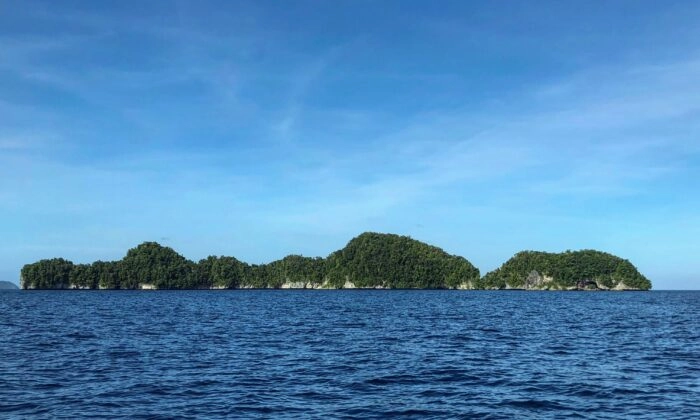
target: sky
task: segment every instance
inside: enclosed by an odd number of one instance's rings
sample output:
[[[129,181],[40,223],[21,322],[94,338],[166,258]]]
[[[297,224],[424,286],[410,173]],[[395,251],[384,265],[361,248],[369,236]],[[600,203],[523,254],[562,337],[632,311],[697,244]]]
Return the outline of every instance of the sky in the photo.
[[[121,259],[127,250],[144,241],[157,241],[196,261],[209,255],[231,255],[250,263],[268,262],[290,254],[326,256],[366,230],[407,235],[468,259],[485,274],[521,250],[599,249],[628,259],[660,289],[700,289],[700,2],[694,1],[364,1],[20,1],[0,0],[0,280],[18,281],[22,264],[60,256],[78,263]]]

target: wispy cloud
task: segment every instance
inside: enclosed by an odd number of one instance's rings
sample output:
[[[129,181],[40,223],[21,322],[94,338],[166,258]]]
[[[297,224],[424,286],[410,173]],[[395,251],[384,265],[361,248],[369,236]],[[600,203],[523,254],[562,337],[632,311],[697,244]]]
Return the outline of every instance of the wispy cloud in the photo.
[[[37,147],[37,143],[32,139],[23,138],[17,137],[8,137],[4,138],[0,138],[0,151],[23,151],[31,149]]]
[[[293,72],[291,84],[286,99],[287,104],[284,108],[283,114],[277,123],[272,124],[275,137],[283,142],[287,142],[293,139],[297,133],[298,134],[300,121],[304,116],[306,106],[305,101],[308,94],[321,79],[324,73],[343,49],[340,47],[336,47],[317,58],[311,58],[308,63],[303,64],[299,69]]]
[[[419,123],[406,122],[405,128],[387,136],[365,140],[372,148],[332,155],[325,165],[312,169],[323,188],[311,198],[305,196],[289,206],[285,215],[275,216],[280,224],[309,224],[316,228],[351,224],[360,225],[373,218],[389,215],[427,199],[433,189],[444,188],[480,192],[491,184],[514,196],[529,196],[528,201],[555,196],[571,196],[591,200],[651,194],[649,182],[670,182],[692,167],[697,168],[697,160],[688,161],[689,141],[698,146],[692,131],[679,136],[677,130],[698,129],[692,123],[692,115],[700,110],[700,72],[696,72],[698,62],[691,59],[667,65],[623,68],[593,76],[573,75],[567,89],[556,91],[557,100],[541,103],[542,88],[533,89],[532,96],[519,99],[523,104],[540,102],[535,107],[483,118],[468,111],[460,112],[450,111],[435,117],[421,117]]]
[[[451,236],[453,223],[462,230],[521,238],[534,234],[537,225],[550,224],[549,237],[556,237],[559,230],[590,239],[597,230],[612,229],[622,213],[638,227],[700,205],[690,192],[700,172],[700,60],[694,47],[685,49],[685,55],[631,54],[605,61],[606,47],[587,58],[560,43],[548,43],[541,32],[524,38],[501,27],[464,25],[459,16],[442,16],[434,26],[417,22],[413,36],[397,37],[394,31],[419,14],[397,15],[396,27],[365,31],[340,27],[327,36],[301,26],[275,8],[254,4],[214,12],[196,3],[175,3],[155,15],[139,15],[106,6],[72,8],[37,2],[36,7],[19,7],[18,20],[36,24],[0,37],[0,198],[0,217],[14,222],[3,231],[26,249],[49,249],[63,238],[108,236],[116,241],[168,237],[177,244],[217,242],[221,246],[268,255],[274,238],[311,236],[338,239],[365,229],[407,229],[419,225],[432,236]],[[578,31],[560,30],[571,41],[581,42]],[[498,13],[486,16],[504,25]],[[512,238],[510,247],[523,244]]]

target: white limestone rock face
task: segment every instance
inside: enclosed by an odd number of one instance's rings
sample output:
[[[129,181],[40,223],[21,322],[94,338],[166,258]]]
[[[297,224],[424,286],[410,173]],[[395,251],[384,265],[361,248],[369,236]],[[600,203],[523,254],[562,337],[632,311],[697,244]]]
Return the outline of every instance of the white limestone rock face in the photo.
[[[631,287],[628,286],[623,282],[622,281],[618,283],[612,290],[622,291],[625,290],[638,290],[638,289]]]
[[[295,282],[291,282],[287,281],[280,286],[280,288],[285,289],[306,289],[307,287],[307,283],[302,281]]]

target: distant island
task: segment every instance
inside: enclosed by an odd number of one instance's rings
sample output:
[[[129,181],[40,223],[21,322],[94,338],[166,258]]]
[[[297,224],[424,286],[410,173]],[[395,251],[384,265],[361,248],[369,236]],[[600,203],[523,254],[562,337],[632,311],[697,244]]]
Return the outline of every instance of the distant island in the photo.
[[[170,248],[154,242],[145,242],[129,250],[124,258],[118,261],[97,261],[91,264],[76,264],[62,258],[48,259],[25,265],[21,270],[20,281],[22,289],[242,289],[246,288],[301,289],[480,289],[489,290],[512,289],[539,290],[649,290],[652,284],[628,261],[606,253],[588,250],[558,254],[528,251],[520,252],[499,268],[482,277],[478,269],[464,257],[451,255],[437,247],[401,235],[366,232],[352,239],[344,248],[332,253],[326,258],[291,255],[267,264],[248,264],[233,257],[221,256],[210,256],[197,262],[190,261]]]
[[[0,290],[17,290],[19,289],[17,285],[11,282],[7,281],[0,281]]]
[[[644,276],[628,261],[610,254],[593,250],[584,250],[559,253],[524,251],[516,254],[499,268],[486,274],[480,281],[480,288],[495,289],[507,289],[511,288],[543,290],[647,290],[651,289],[651,282]]]

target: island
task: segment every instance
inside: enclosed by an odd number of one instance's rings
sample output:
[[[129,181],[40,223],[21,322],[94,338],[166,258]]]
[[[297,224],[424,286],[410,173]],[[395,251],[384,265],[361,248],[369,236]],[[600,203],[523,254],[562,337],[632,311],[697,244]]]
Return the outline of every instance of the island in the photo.
[[[0,281],[0,290],[17,290],[19,289],[17,285],[14,283],[7,281]]]
[[[21,289],[250,289],[501,289],[590,290],[595,282],[595,290],[649,290],[652,284],[628,262],[612,255],[595,251],[584,251],[555,254],[524,252],[517,254],[501,267],[482,278],[478,269],[464,257],[450,254],[439,248],[405,236],[384,233],[366,232],[350,240],[347,245],[324,258],[290,255],[267,264],[249,264],[230,256],[210,256],[197,262],[189,260],[172,249],[154,242],[145,242],[132,249],[119,261],[97,261],[90,264],[76,264],[62,258],[45,259],[23,266],[20,275]]]
[[[551,290],[651,290],[651,282],[637,270],[635,266],[626,260],[607,253],[593,250],[582,250],[580,251],[568,251],[561,253],[553,253],[530,251],[523,251],[516,254],[499,268],[486,274],[480,281],[480,288],[503,289]]]

